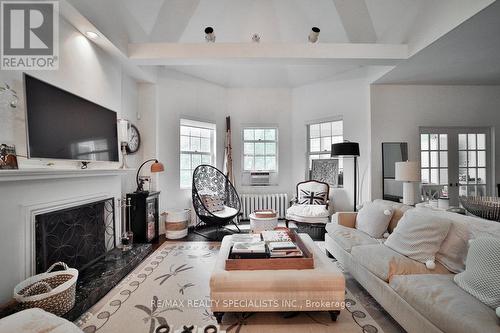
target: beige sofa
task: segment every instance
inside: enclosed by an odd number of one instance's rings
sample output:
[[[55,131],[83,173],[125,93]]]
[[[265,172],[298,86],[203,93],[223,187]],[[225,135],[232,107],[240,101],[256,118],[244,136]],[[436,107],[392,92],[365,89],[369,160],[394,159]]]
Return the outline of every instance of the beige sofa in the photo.
[[[356,213],[348,212],[344,213],[336,213],[326,228],[325,242],[327,251],[336,258],[343,266],[385,309],[408,332],[424,332],[428,333],[439,332],[467,333],[476,332],[500,332],[500,326],[494,310],[482,303],[455,284],[452,273],[439,263],[434,270],[428,270],[425,265],[404,256],[383,245],[384,239],[375,239],[355,228]],[[445,214],[454,223],[467,223],[471,238],[486,236],[500,237],[500,223],[483,220],[478,218],[445,212],[436,212],[430,214]],[[390,204],[395,212],[387,231],[392,232],[405,211],[413,208],[397,203],[379,200],[374,201],[378,203]]]

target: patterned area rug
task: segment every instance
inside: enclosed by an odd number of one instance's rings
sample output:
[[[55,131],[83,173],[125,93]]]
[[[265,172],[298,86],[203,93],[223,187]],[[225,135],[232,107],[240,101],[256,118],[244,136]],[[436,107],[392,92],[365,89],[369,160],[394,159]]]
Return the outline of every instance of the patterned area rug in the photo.
[[[102,333],[132,332],[137,333],[153,333],[161,325],[169,325],[180,332],[183,326],[192,326],[204,327],[210,324],[216,324],[215,318],[210,311],[209,286],[210,275],[219,250],[220,243],[194,242],[166,242],[99,302],[80,318],[76,323],[85,333],[97,332]],[[253,313],[225,314],[221,328],[227,332],[245,333],[260,332],[273,332],[302,333],[341,332],[345,333],[356,332],[378,333],[383,331],[349,290],[346,290],[346,310],[342,311],[336,322],[332,322],[328,313],[306,312],[291,315],[280,313]],[[336,264],[332,259],[332,264]]]

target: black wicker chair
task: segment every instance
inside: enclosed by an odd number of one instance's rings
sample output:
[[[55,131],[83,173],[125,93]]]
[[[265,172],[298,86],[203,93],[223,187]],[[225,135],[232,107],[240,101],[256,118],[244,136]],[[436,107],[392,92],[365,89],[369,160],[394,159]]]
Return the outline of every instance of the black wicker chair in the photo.
[[[221,171],[214,167],[209,165],[200,165],[193,171],[192,194],[193,207],[200,221],[194,228],[195,233],[209,239],[215,239],[204,234],[197,231],[198,227],[203,224],[207,226],[213,226],[217,227],[216,240],[220,240],[220,230],[232,222],[240,233],[240,229],[234,219],[239,220],[241,204],[238,194],[230,181]],[[202,199],[202,195],[210,195],[218,198],[223,202],[224,208],[222,211],[210,211]],[[227,229],[227,231],[234,232],[233,230]]]

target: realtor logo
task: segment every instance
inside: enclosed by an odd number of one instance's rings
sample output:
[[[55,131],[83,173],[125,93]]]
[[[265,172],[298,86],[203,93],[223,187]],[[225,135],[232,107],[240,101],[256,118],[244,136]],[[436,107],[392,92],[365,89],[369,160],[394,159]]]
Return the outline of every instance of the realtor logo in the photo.
[[[1,1],[1,8],[2,30],[1,35],[2,39],[1,44],[1,69],[6,70],[54,70],[58,69],[58,20],[59,18],[58,1]]]

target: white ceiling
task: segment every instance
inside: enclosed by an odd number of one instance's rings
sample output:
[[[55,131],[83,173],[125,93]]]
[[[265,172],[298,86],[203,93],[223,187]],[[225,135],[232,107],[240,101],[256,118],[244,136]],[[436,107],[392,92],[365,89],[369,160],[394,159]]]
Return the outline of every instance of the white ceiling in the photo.
[[[119,49],[127,55],[129,43],[205,43],[203,29],[207,26],[214,26],[218,43],[250,42],[252,33],[258,33],[261,37],[261,43],[307,43],[307,36],[312,26],[321,27],[320,43],[406,43],[415,39],[426,45],[436,38],[426,32],[427,25],[435,31],[438,37],[458,24],[461,19],[469,17],[493,0],[439,0],[439,5],[433,0],[67,0]],[[278,64],[241,64],[210,64],[212,65],[167,66],[172,69],[228,87],[294,87],[334,77],[360,68],[351,64],[320,64],[300,65]],[[427,22],[424,26],[419,22]]]
[[[425,84],[500,85],[500,2],[497,1],[423,50],[418,53],[408,60],[403,62],[376,82],[382,84]]]

